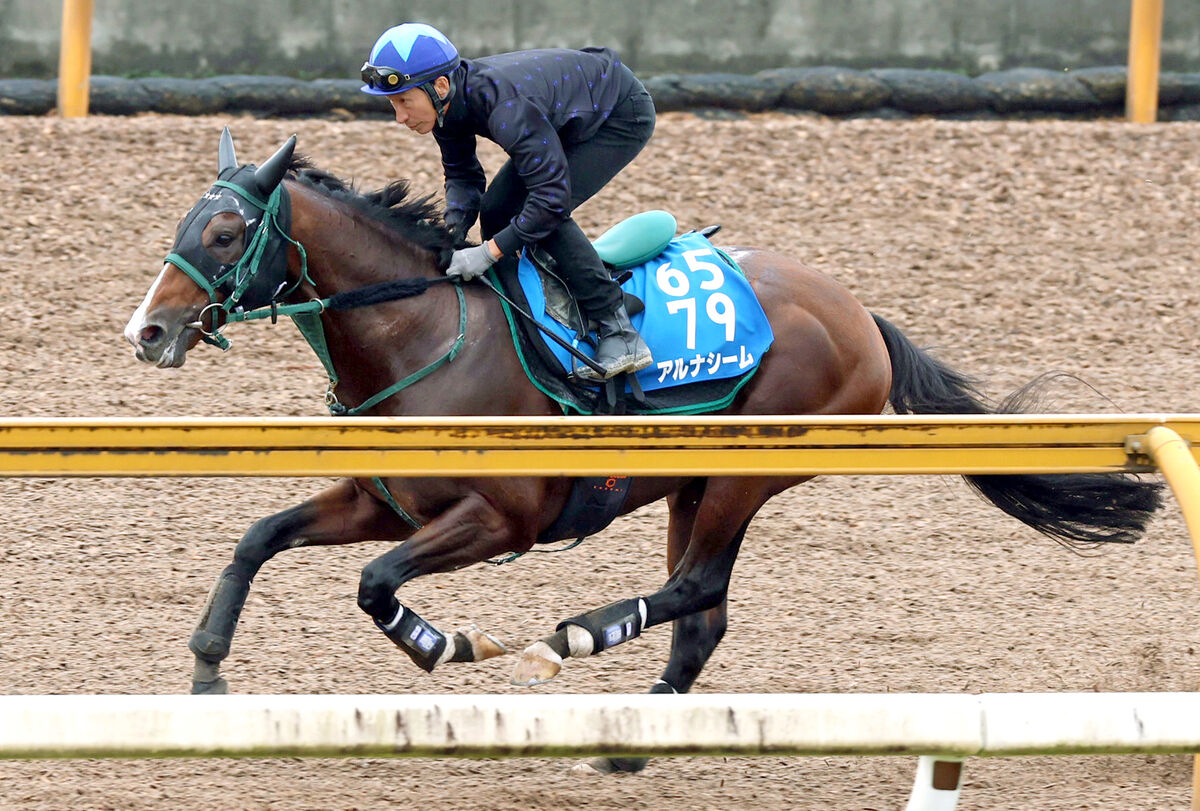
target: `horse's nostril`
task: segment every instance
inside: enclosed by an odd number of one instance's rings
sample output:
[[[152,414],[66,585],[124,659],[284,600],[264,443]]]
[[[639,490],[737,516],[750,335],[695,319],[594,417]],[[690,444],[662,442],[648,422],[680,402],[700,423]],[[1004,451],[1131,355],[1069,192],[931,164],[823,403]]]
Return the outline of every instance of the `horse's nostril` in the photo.
[[[139,343],[144,346],[151,346],[162,340],[165,331],[160,327],[155,325],[144,327],[139,334]]]

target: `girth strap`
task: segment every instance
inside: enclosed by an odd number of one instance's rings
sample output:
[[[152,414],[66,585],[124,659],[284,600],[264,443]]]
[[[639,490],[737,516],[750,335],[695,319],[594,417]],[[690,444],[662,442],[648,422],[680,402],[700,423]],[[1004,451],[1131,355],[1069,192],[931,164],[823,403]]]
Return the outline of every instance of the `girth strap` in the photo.
[[[385,483],[381,477],[373,477],[371,480],[386,503],[404,520],[415,529],[422,529],[422,524],[415,519],[402,508],[390,492]]]

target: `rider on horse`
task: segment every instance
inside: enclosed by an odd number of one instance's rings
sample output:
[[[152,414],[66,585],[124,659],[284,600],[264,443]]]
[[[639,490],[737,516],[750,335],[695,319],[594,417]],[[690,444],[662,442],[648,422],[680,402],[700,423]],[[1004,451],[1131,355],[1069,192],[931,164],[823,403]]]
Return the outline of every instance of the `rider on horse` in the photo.
[[[421,135],[433,133],[441,152],[446,181],[446,221],[461,238],[479,217],[483,245],[455,251],[447,273],[468,280],[481,275],[500,258],[536,242],[555,260],[577,300],[597,326],[596,362],[605,370],[603,378],[639,370],[654,362],[649,349],[629,319],[621,291],[570,213],[595,194],[641,151],[655,127],[655,110],[649,93],[612,50],[603,48],[532,50],[474,59],[461,58],[453,44],[439,31],[425,24],[407,23],[388,29],[377,41],[362,68],[363,92],[386,96],[394,108],[396,121]],[[510,157],[489,184],[476,154],[476,136],[484,136],[501,146]],[[601,376],[584,366],[577,374],[597,380]]]

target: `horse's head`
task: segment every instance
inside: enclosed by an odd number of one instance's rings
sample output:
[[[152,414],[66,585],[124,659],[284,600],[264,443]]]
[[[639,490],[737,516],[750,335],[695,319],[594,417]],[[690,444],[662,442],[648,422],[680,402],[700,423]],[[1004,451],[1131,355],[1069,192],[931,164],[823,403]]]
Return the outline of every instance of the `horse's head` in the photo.
[[[278,297],[286,286],[291,203],[281,182],[291,162],[297,138],[293,136],[262,166],[238,165],[231,135],[227,127],[222,133],[218,151],[219,179],[180,221],[173,246],[159,274],[123,331],[139,360],[162,367],[178,367],[184,364],[186,353],[203,338],[219,345],[229,345],[218,331],[230,311],[236,308],[249,310],[269,304]]]

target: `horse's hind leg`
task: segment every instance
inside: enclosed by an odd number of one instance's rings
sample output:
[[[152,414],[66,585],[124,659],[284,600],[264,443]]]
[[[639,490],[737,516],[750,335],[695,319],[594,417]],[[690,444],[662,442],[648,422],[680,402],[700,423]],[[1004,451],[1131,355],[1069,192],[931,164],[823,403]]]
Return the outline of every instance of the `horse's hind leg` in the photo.
[[[219,673],[220,663],[228,655],[233,635],[253,579],[264,564],[280,551],[307,546],[344,544],[373,539],[388,540],[401,538],[411,532],[387,507],[358,488],[352,479],[345,479],[306,502],[257,521],[236,546],[233,563],[226,567],[215,583],[189,645],[195,657],[192,693],[227,693],[227,685]]]

